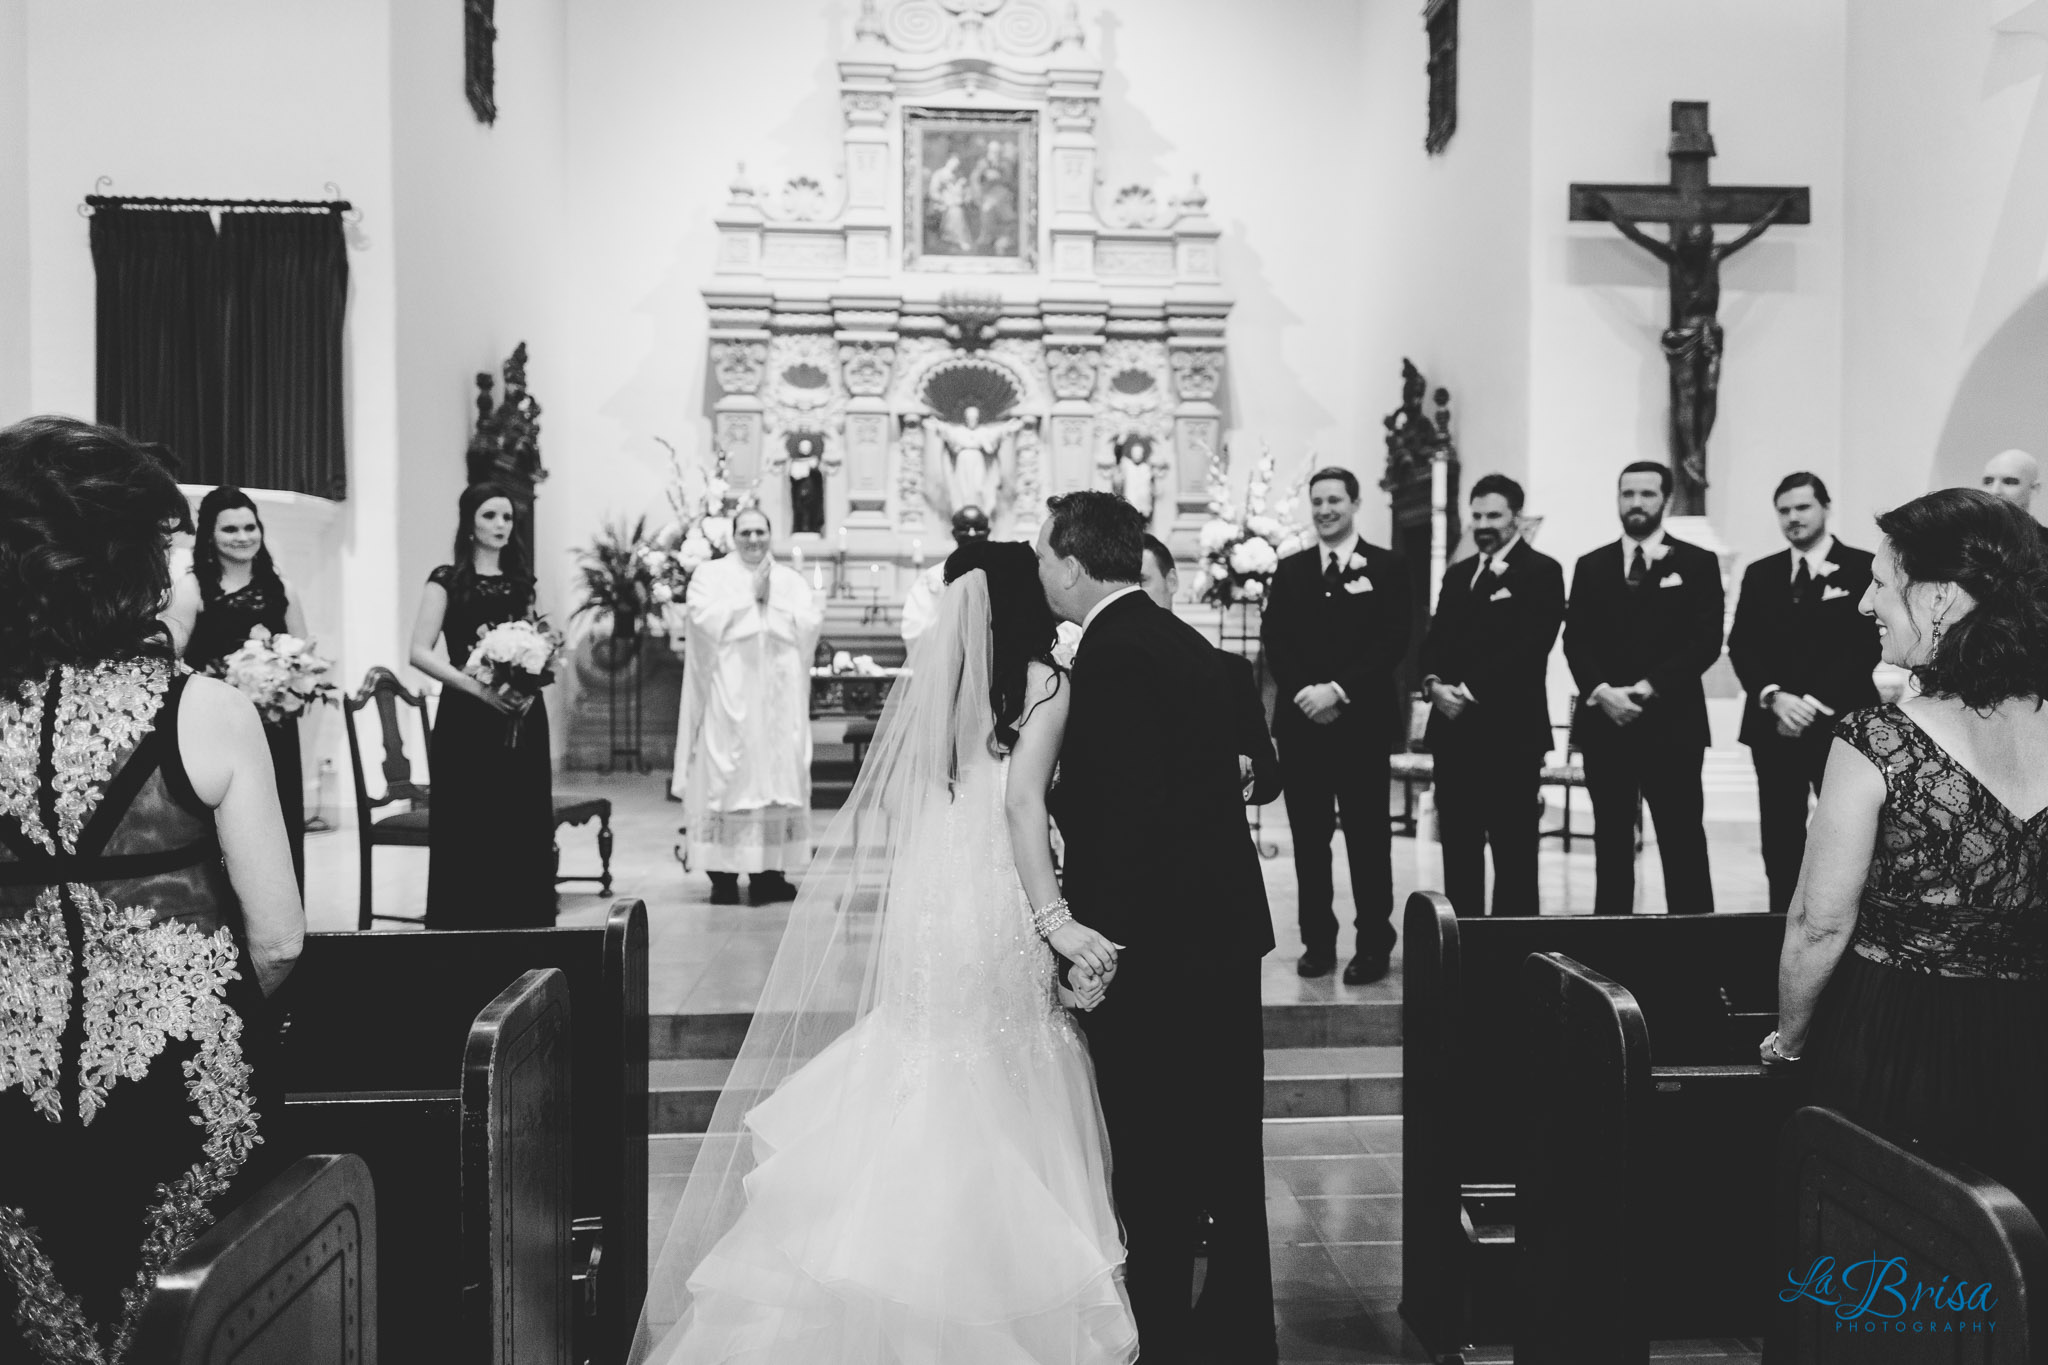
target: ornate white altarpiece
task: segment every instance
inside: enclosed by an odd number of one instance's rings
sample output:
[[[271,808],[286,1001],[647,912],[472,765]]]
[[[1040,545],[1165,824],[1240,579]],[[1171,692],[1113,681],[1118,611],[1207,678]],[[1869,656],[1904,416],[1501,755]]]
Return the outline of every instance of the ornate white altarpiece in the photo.
[[[1075,4],[1058,13],[1049,0],[863,0],[839,68],[844,164],[836,183],[804,172],[766,190],[741,173],[719,218],[716,275],[702,291],[709,309],[714,435],[735,485],[754,488],[781,530],[820,531],[862,559],[898,561],[912,544],[942,547],[950,514],[963,501],[985,506],[1001,535],[1031,533],[1050,494],[1093,486],[1120,491],[1184,548],[1207,512],[1209,469],[1224,429],[1225,326],[1232,303],[1219,278],[1218,228],[1197,182],[1169,195],[1139,184],[1108,190],[1097,172],[1103,65]]]

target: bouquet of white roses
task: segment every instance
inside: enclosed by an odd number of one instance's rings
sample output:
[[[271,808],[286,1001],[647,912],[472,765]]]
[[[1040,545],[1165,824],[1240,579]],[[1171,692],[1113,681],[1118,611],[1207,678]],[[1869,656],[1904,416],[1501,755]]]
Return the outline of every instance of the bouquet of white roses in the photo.
[[[1227,454],[1219,453],[1212,463],[1210,482],[1210,519],[1199,531],[1203,562],[1201,600],[1221,606],[1263,601],[1280,559],[1306,545],[1305,532],[1290,524],[1293,494],[1269,504],[1274,470],[1273,456],[1262,448],[1261,457],[1248,478],[1243,504],[1234,503],[1230,495]]]
[[[220,661],[217,674],[250,699],[269,723],[276,724],[298,716],[316,702],[333,702],[339,690],[325,678],[332,666],[330,661],[314,653],[311,642],[288,634],[273,635],[260,625],[240,648]]]
[[[508,735],[508,747],[517,745],[521,722],[541,689],[554,681],[554,668],[564,644],[560,635],[548,627],[544,619],[536,617],[506,621],[481,631],[463,671],[510,701],[516,708]]]

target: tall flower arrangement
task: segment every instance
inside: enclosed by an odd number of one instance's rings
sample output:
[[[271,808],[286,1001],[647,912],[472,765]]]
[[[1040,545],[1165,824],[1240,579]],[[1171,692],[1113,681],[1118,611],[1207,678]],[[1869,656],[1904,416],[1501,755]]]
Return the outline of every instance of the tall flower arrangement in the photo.
[[[1293,522],[1296,492],[1291,490],[1276,500],[1272,496],[1275,460],[1262,444],[1260,457],[1249,475],[1241,503],[1231,496],[1228,451],[1220,452],[1212,459],[1209,483],[1211,516],[1199,533],[1204,576],[1200,596],[1203,601],[1222,606],[1263,602],[1280,559],[1306,545],[1306,532]]]
[[[645,515],[628,524],[623,519],[605,524],[589,546],[578,550],[578,568],[582,578],[583,600],[572,614],[571,620],[588,615],[610,620],[613,640],[635,640],[652,611],[655,573],[648,551],[655,547]]]
[[[638,551],[649,580],[649,600],[655,610],[684,600],[693,573],[706,562],[726,556],[733,550],[733,511],[736,498],[726,477],[726,455],[718,449],[713,467],[709,472],[693,462],[685,462],[671,442],[655,437],[669,452],[673,478],[668,493],[675,519]]]

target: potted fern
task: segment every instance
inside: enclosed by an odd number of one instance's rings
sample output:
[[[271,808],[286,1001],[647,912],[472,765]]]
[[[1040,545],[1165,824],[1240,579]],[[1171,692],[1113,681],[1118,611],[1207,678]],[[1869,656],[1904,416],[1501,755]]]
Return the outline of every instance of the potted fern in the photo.
[[[620,669],[637,654],[649,616],[653,611],[654,578],[646,552],[654,544],[644,515],[629,524],[622,519],[605,523],[589,545],[578,550],[578,566],[582,579],[583,599],[572,614],[572,618],[590,615],[610,622],[609,636],[595,651],[607,669]]]

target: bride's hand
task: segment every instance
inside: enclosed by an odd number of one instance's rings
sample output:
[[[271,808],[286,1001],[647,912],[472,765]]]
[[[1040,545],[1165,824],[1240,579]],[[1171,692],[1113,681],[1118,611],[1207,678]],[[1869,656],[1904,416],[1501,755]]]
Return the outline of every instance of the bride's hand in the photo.
[[[1095,976],[1106,977],[1114,973],[1116,959],[1116,945],[1096,931],[1077,921],[1070,920],[1052,932],[1047,941],[1056,953]]]
[[[1069,982],[1061,989],[1069,998],[1070,1007],[1085,1011],[1091,1011],[1105,999],[1108,982],[1106,978],[1097,976],[1082,968],[1075,968],[1070,974]]]

